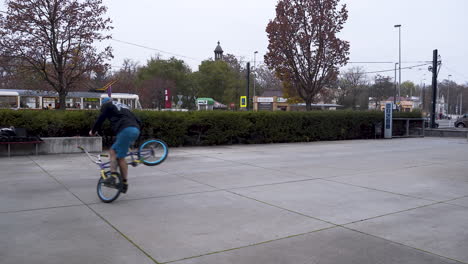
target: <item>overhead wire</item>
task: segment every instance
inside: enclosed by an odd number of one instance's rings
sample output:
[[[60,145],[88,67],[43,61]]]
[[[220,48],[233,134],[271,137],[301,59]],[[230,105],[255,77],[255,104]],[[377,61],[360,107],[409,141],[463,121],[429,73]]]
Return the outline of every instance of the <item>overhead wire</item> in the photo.
[[[449,67],[445,64],[444,63],[445,68],[450,71],[450,72],[460,76],[464,78],[468,79],[468,76],[465,75]]]
[[[390,69],[388,70],[384,70],[368,72],[364,72],[364,74],[382,73],[387,72],[393,72],[396,70],[394,69]],[[422,67],[420,66],[431,65],[428,63],[424,64],[416,65],[405,67],[400,68],[403,69],[412,69],[416,67]]]
[[[182,58],[184,58],[200,62],[204,60],[192,57],[167,51],[160,49],[147,46],[118,39],[113,38],[112,40],[117,42],[142,48],[155,51],[166,54]],[[347,64],[393,64],[396,62],[386,61],[352,61]],[[427,65],[430,65],[431,61],[406,61],[402,63],[425,63],[423,64],[416,65],[405,67],[400,68],[402,69],[410,69]],[[384,70],[364,72],[364,74],[371,74],[378,73],[393,72],[395,69],[387,69],[389,70]],[[263,60],[245,60],[242,62],[249,62],[258,63],[258,65],[264,64]],[[232,55],[235,57],[242,60],[246,58],[245,56],[240,56]],[[122,67],[116,66],[110,66],[117,69]]]
[[[111,40],[125,44],[134,46],[150,50],[156,51],[162,53],[168,54],[174,56],[188,59],[196,61],[203,61],[203,60],[196,58],[191,57],[175,53],[166,51],[159,49],[150,47],[143,45],[138,44],[113,38]]]

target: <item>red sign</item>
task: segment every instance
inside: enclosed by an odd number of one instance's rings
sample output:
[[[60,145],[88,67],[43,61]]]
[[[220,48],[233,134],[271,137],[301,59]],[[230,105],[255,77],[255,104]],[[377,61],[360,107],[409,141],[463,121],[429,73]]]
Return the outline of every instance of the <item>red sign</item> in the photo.
[[[165,108],[168,109],[172,108],[171,94],[170,89],[165,89]]]

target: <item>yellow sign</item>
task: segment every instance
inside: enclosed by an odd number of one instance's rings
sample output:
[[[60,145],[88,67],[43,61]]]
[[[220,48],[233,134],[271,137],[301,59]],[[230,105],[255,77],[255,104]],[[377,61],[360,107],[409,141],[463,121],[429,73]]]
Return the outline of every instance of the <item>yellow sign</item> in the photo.
[[[243,107],[247,107],[247,97],[245,96],[241,96],[240,99],[240,106]]]

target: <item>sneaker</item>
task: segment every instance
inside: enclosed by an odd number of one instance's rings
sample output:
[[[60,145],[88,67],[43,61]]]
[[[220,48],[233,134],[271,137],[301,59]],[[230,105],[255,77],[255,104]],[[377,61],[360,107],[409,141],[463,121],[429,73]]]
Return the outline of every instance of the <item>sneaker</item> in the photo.
[[[128,188],[128,183],[124,182],[123,182],[121,188],[121,192],[125,194],[127,192]]]
[[[108,176],[103,182],[103,184],[107,187],[115,187],[116,183],[116,179],[118,178],[118,174],[116,173],[110,173],[112,174],[108,174]]]

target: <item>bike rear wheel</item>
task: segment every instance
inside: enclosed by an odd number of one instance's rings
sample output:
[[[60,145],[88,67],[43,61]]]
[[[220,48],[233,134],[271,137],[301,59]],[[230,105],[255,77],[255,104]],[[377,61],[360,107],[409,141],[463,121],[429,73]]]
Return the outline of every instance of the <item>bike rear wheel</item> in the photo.
[[[119,175],[116,177],[111,176],[111,175],[110,171],[109,171],[105,173],[107,177],[105,178],[111,177],[115,178],[114,179],[111,184],[107,182],[101,177],[100,176],[97,186],[97,192],[99,199],[105,203],[110,203],[117,199],[119,196],[121,191],[122,181],[122,177]]]
[[[149,140],[143,143],[140,147],[138,151],[138,157],[142,162],[144,164],[148,166],[154,166],[159,164],[163,162],[167,158],[168,154],[168,146],[164,141],[156,139],[152,139],[154,140]]]

